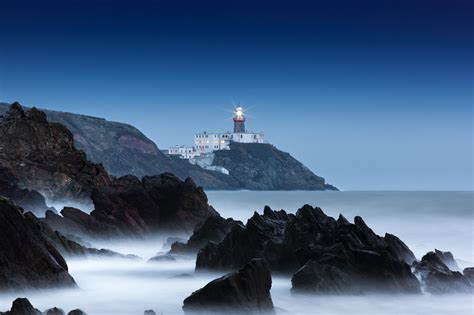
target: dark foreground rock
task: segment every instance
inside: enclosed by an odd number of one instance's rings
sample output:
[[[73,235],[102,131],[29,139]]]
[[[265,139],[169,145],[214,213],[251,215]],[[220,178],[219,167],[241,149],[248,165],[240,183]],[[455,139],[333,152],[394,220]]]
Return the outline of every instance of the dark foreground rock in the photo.
[[[462,292],[472,292],[473,287],[468,279],[464,275],[459,272],[450,270],[450,268],[444,263],[439,251],[430,252],[423,256],[420,262],[415,262],[413,265],[414,271],[421,279],[426,291],[433,294],[457,293]]]
[[[204,287],[193,293],[189,297],[184,300],[183,310],[187,313],[198,312],[196,313],[219,312],[238,312],[247,314],[264,313],[274,314],[273,304],[270,293],[272,283],[271,274],[267,264],[263,259],[252,259],[245,267],[238,271],[212,281]]]
[[[133,176],[126,176],[113,180],[110,185],[92,190],[92,198],[95,209],[89,214],[78,209],[67,207],[62,210],[60,215],[50,211],[46,212],[44,221],[54,229],[66,234],[71,233],[85,238],[132,237],[141,237],[153,233],[181,233],[190,234],[195,226],[203,222],[208,218],[219,214],[208,204],[208,199],[202,188],[198,186],[190,179],[183,181],[171,174],[166,173],[160,175],[145,177],[141,180]]]
[[[65,315],[65,312],[61,309],[54,307],[45,311],[44,313],[33,307],[29,300],[25,298],[17,298],[12,304],[10,311],[4,312],[0,312],[0,315],[58,315]],[[68,315],[87,315],[81,310],[77,309],[69,312]]]
[[[68,272],[68,267],[62,255],[56,250],[55,246],[34,228],[25,217],[22,209],[6,198],[0,197],[0,290],[39,288],[66,287],[76,287],[74,280]]]
[[[12,304],[10,311],[4,312],[5,313],[0,312],[1,315],[42,315],[42,312],[34,308],[31,304],[28,299],[24,298],[17,298]]]
[[[193,254],[203,247],[209,242],[220,242],[235,225],[243,226],[242,222],[233,220],[232,218],[225,219],[220,216],[212,216],[202,223],[196,226],[192,235],[186,243],[178,242],[172,243],[170,253],[175,254]]]
[[[184,182],[170,172],[155,176],[147,176],[140,180],[133,176],[125,176],[116,180],[109,186],[96,189],[91,193],[95,208],[91,215],[98,220],[119,227],[123,226],[129,233],[134,234],[153,232],[176,232],[191,233],[195,226],[203,222],[209,217],[219,215],[208,203],[208,199],[202,188],[197,186],[192,179],[187,178]]]
[[[413,293],[420,292],[419,283],[406,262],[414,259],[414,255],[402,241],[390,234],[380,237],[371,230],[359,216],[351,223],[341,215],[337,220],[324,214],[321,209],[306,205],[297,211],[296,215],[288,214],[284,211],[274,211],[265,206],[263,216],[255,213],[245,226],[235,226],[220,243],[211,242],[199,251],[196,263],[196,269],[232,269],[241,267],[245,261],[254,258],[264,258],[269,264],[272,270],[288,274],[298,271],[293,280],[293,289],[297,291],[352,293],[359,293],[376,291]]]

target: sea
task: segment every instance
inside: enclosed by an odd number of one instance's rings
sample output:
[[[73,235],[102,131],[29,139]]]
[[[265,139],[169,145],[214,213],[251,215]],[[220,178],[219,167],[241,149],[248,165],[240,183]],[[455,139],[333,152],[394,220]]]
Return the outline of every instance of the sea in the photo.
[[[299,191],[261,191],[207,191],[209,201],[223,217],[231,217],[245,222],[256,212],[262,213],[265,204],[276,210],[284,209],[292,214],[305,204],[321,207],[326,214],[336,217],[341,213],[350,221],[358,214],[379,236],[388,233],[395,234],[406,243],[419,259],[427,252],[436,249],[452,252],[461,268],[474,266],[474,191],[327,191],[321,192]],[[139,255],[143,260],[97,259],[78,259],[68,260],[69,270],[81,289],[75,290],[46,290],[8,293],[0,295],[0,311],[7,311],[16,297],[27,297],[35,307],[43,311],[54,306],[69,311],[78,307],[90,315],[140,315],[151,308],[158,314],[183,314],[181,307],[184,299],[210,281],[222,275],[221,273],[194,273],[195,260],[191,258],[170,262],[148,263],[148,259],[164,249],[166,234],[146,241],[128,241],[118,240],[94,245],[100,247],[106,247],[123,253]],[[394,294],[390,295],[376,294],[352,296],[337,295],[332,296],[299,295],[291,294],[291,277],[274,276],[271,292],[277,314],[341,314],[395,314],[452,315],[474,314],[474,294],[433,295],[426,293],[415,295]]]

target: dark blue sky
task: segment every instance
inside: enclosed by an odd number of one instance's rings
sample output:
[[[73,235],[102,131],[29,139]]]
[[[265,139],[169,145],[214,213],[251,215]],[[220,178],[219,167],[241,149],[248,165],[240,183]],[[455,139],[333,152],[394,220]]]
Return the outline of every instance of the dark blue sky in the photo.
[[[468,0],[318,1],[28,1],[0,1],[0,100],[9,102],[17,100],[27,105],[94,115],[136,125],[162,148],[176,144],[191,144],[193,133],[201,130],[216,131],[232,129],[229,109],[238,101],[249,107],[248,128],[265,132],[270,142],[294,155],[330,182],[344,189],[473,189],[472,103],[473,99],[473,4]]]

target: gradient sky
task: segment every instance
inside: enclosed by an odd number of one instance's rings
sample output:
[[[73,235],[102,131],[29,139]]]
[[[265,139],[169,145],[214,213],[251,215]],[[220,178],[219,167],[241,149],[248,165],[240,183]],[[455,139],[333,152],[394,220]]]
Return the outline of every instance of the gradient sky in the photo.
[[[473,6],[471,0],[278,1],[47,1],[16,1],[0,2],[0,101],[11,102],[17,100],[26,105],[98,116],[135,125],[162,148],[176,144],[191,144],[193,133],[199,131],[226,131],[232,128],[230,109],[237,101],[249,107],[247,129],[265,132],[267,140],[299,159],[329,182],[343,189],[358,190],[473,190]]]

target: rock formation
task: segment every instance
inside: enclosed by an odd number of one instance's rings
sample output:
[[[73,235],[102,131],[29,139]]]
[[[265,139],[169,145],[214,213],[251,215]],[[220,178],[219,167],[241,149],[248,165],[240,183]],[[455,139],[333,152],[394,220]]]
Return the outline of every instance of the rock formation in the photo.
[[[43,313],[37,309],[30,303],[28,299],[24,298],[17,298],[12,304],[10,311],[4,312],[0,312],[0,315],[58,315],[64,315],[65,313],[63,310],[56,307],[47,310]],[[81,310],[77,309],[69,312],[68,315],[87,315]]]
[[[9,170],[14,176],[13,180],[18,182],[18,186],[39,192],[49,199],[57,201],[62,200],[73,200],[89,202],[90,192],[94,187],[108,185],[110,178],[102,166],[87,161],[85,153],[74,148],[72,133],[62,125],[48,122],[44,113],[34,108],[26,111],[16,102],[0,121],[0,166]]]
[[[196,291],[184,300],[184,304],[183,309],[186,313],[191,312],[236,312],[248,314],[265,313],[274,314],[273,304],[270,293],[272,282],[271,275],[268,267],[263,259],[253,259],[241,269],[237,272],[229,274],[212,281],[202,288]]]
[[[17,202],[33,207],[47,208],[38,191],[51,200],[74,200],[93,204],[95,210],[89,215],[77,209],[67,207],[61,212],[63,217],[49,212],[45,220],[54,230],[58,230],[64,234],[123,236],[138,236],[148,233],[169,231],[191,233],[195,225],[200,223],[210,216],[217,215],[216,211],[210,207],[203,189],[199,187],[189,178],[184,181],[169,173],[145,177],[141,180],[130,175],[119,178],[110,177],[102,166],[89,162],[83,152],[75,149],[71,132],[60,124],[48,122],[44,113],[34,108],[26,111],[18,104],[14,104],[0,122],[0,193],[10,196]]]
[[[422,281],[425,290],[430,293],[435,294],[455,293],[462,292],[472,292],[473,287],[467,277],[457,271],[453,271],[442,261],[447,256],[443,255],[440,255],[440,250],[435,252],[430,252],[423,256],[420,262],[416,262],[413,264],[414,272]]]
[[[36,230],[25,217],[22,209],[6,198],[0,197],[0,290],[38,288],[67,287],[75,287],[76,285],[73,279],[68,272],[68,268],[64,259],[51,242],[44,238],[42,234],[38,234]]]
[[[196,269],[232,269],[241,267],[250,258],[264,258],[269,264],[272,270],[290,274],[298,271],[293,278],[293,286],[296,291],[304,290],[325,293],[334,292],[345,293],[366,292],[382,290],[389,292],[420,292],[419,282],[412,273],[406,261],[412,260],[413,254],[403,242],[396,237],[388,235],[381,237],[375,234],[360,217],[356,217],[352,225],[341,215],[337,220],[324,214],[321,209],[306,205],[297,211],[296,215],[288,214],[284,211],[274,211],[265,206],[263,216],[255,213],[245,226],[235,226],[220,243],[211,242],[199,251],[196,263]],[[324,288],[319,285],[324,284]]]
[[[186,243],[178,242],[172,243],[170,253],[173,254],[192,254],[197,253],[199,249],[203,248],[208,242],[220,242],[234,226],[238,225],[243,226],[242,222],[231,219],[225,219],[220,216],[212,216],[202,223],[196,226],[192,235]]]

